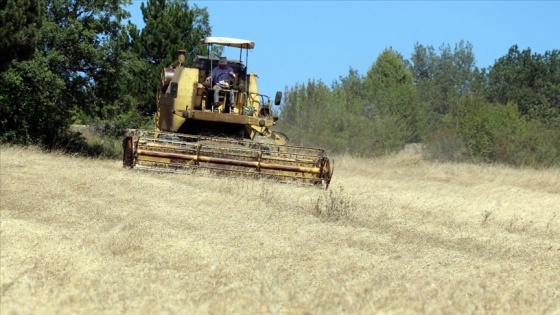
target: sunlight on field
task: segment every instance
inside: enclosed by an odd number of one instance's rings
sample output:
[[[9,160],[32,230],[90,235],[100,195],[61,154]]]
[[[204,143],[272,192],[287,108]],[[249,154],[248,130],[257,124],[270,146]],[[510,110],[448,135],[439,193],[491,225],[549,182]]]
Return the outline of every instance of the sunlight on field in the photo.
[[[139,172],[122,169],[120,161],[83,159],[29,149],[0,146],[1,187],[1,273],[1,314],[153,313],[314,314],[425,313],[560,314],[560,170],[514,169],[500,166],[430,163],[415,155],[370,159],[335,157],[335,173],[329,190],[250,180]]]

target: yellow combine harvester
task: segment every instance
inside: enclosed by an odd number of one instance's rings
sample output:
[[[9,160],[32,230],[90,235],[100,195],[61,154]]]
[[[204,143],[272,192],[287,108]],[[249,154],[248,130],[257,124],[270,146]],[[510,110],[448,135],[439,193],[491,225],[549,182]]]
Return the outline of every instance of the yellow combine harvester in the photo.
[[[123,142],[124,152],[123,163],[124,167],[172,172],[183,172],[208,171],[214,174],[233,176],[249,176],[259,178],[270,178],[285,182],[302,183],[328,187],[334,168],[323,149],[293,146],[287,145],[287,136],[271,130],[278,118],[273,112],[269,97],[258,93],[257,74],[247,72],[248,51],[254,48],[254,42],[240,39],[220,37],[208,37],[201,40],[212,51],[212,44],[240,48],[240,61],[208,56],[197,56],[194,68],[184,67],[185,51],[179,51],[178,66],[165,68],[162,74],[161,94],[155,119],[155,130],[130,130]],[[220,63],[223,69],[230,69],[233,74],[220,76],[211,81],[212,71]],[[281,103],[282,93],[277,91],[274,101],[275,106]],[[241,61],[242,51],[246,51],[245,64]]]

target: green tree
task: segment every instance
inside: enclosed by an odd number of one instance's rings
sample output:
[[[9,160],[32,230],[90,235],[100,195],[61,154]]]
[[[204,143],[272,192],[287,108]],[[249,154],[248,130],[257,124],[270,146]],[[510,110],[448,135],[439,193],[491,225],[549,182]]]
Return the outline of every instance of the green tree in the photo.
[[[332,88],[332,110],[328,111],[332,114],[328,122],[324,125],[331,130],[332,146],[338,153],[347,153],[357,155],[368,155],[372,153],[372,144],[371,137],[372,123],[364,114],[364,110],[366,102],[366,93],[363,82],[363,77],[359,74],[357,70],[350,68],[347,77],[339,77],[339,81],[333,83]]]
[[[342,153],[363,156],[380,155],[397,150],[407,141],[417,140],[420,120],[417,104],[415,88],[412,83],[412,77],[405,66],[402,57],[391,51],[385,51],[368,73],[368,77],[364,78],[351,68],[347,76],[333,83],[330,88],[321,81],[310,80],[307,84],[294,86],[285,93],[285,101],[282,106],[282,114],[278,128],[288,133],[294,144],[324,147],[334,153]]]
[[[330,88],[321,81],[310,80],[307,84],[297,85],[286,91],[278,128],[288,133],[292,144],[321,147],[332,153],[368,156],[382,154],[384,150],[377,147],[383,142],[376,137],[372,137],[375,129],[374,123],[363,114],[366,102],[366,91],[364,87],[362,76],[355,70],[350,67],[348,75],[334,82]]]
[[[483,162],[502,163],[517,166],[527,165],[532,166],[537,165],[550,166],[560,163],[560,132],[545,129],[533,121],[527,121],[525,117],[521,115],[515,103],[501,104],[493,104],[481,97],[466,97],[461,100],[456,119],[458,123],[458,133],[471,159],[476,162]]]
[[[452,50],[450,45],[441,45],[438,52],[431,46],[426,46],[416,43],[411,58],[410,69],[413,74],[413,80],[418,89],[419,96],[426,114],[427,132],[434,132],[446,118],[457,108],[460,97],[468,95],[479,95],[484,93],[485,83],[485,69],[479,70],[475,65],[475,57],[472,51],[472,46],[469,42],[460,41]]]
[[[368,103],[365,107],[366,115],[376,123],[384,128],[377,128],[379,134],[373,136],[386,139],[383,145],[391,151],[403,146],[405,142],[415,142],[420,140],[422,120],[417,92],[412,80],[412,74],[406,67],[402,56],[390,49],[386,49],[379,56],[366,75],[364,82]],[[387,133],[383,135],[379,133]]]
[[[0,73],[0,141],[23,144],[38,143],[51,147],[55,145],[60,140],[71,121],[70,105],[62,101],[65,83],[61,78],[49,70],[49,63],[47,58],[38,53],[33,59],[26,61],[13,61],[10,68]]]
[[[62,78],[66,83],[63,102],[73,104],[84,116],[104,119],[115,113],[104,113],[106,106],[119,107],[123,98],[115,97],[114,91],[123,92],[117,88],[113,89],[103,88],[103,81],[113,82],[124,72],[122,66],[126,61],[121,50],[124,30],[123,19],[128,18],[130,14],[122,8],[129,0],[106,0],[84,1],[62,0],[47,0],[46,18],[42,30],[42,42],[41,51],[44,55],[49,56],[51,70]]]
[[[330,101],[331,93],[329,88],[321,81],[309,80],[307,84],[297,85],[293,87],[285,93],[284,102],[282,106],[280,123],[278,127],[288,134],[293,144],[315,146],[324,146],[327,131],[326,118],[329,110],[327,108]]]
[[[23,143],[38,142],[50,147],[55,146],[70,124],[78,117],[106,119],[122,113],[131,108],[131,100],[123,86],[127,79],[126,67],[130,67],[129,56],[123,50],[125,39],[122,20],[129,15],[123,8],[128,0],[97,0],[93,1],[47,0],[44,4],[45,11],[39,32],[39,43],[36,47],[34,57],[27,62],[13,62],[9,69],[2,74],[2,87],[0,94],[2,117],[2,140]]]
[[[511,101],[517,104],[521,113],[531,119],[536,119],[550,126],[560,126],[560,50],[547,51],[543,54],[532,53],[530,48],[520,51],[516,44],[509,49],[508,54],[498,59],[490,69],[488,76],[488,99],[493,102],[498,102],[504,104]]]
[[[33,54],[39,39],[39,30],[41,25],[44,7],[43,2],[39,0],[0,0],[0,52],[0,71],[5,70],[12,60],[25,60],[30,58]]]
[[[189,6],[187,1],[173,0],[148,0],[146,4],[142,3],[141,9],[145,26],[141,31],[131,27],[132,48],[135,53],[147,63],[139,72],[135,93],[141,97],[141,110],[145,113],[152,113],[156,111],[157,94],[161,84],[161,73],[164,67],[170,66],[176,59],[178,50],[182,49],[186,50],[186,66],[192,66],[197,56],[207,54],[206,46],[199,44],[201,39],[211,34],[211,28],[209,24],[209,15],[206,8],[200,8],[196,5]]]

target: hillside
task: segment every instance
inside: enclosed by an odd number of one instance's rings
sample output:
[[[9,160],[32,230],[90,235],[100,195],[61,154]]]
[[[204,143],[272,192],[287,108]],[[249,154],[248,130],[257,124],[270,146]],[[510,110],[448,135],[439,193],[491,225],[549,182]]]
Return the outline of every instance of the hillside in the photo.
[[[372,160],[336,156],[335,174],[329,190],[250,180],[149,173],[123,169],[119,161],[86,159],[21,148],[0,146],[1,190],[0,308],[3,314],[160,314],[216,314],[307,313],[318,314],[423,313],[560,314],[560,169],[536,170],[462,164],[438,164],[424,161],[418,156],[396,156]]]

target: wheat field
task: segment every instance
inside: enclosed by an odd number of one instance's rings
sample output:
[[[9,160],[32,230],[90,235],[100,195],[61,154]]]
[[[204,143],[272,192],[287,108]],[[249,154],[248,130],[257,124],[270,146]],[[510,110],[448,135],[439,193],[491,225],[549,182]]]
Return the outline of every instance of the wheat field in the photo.
[[[377,159],[335,157],[335,173],[329,190],[255,180],[152,173],[122,169],[120,161],[87,159],[19,147],[0,146],[1,187],[1,268],[0,309],[2,314],[560,314],[560,169],[514,169],[503,166],[435,163],[426,161],[417,155],[398,155]]]

